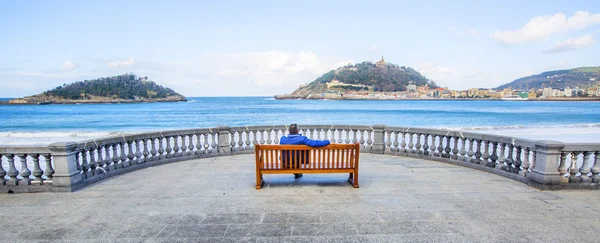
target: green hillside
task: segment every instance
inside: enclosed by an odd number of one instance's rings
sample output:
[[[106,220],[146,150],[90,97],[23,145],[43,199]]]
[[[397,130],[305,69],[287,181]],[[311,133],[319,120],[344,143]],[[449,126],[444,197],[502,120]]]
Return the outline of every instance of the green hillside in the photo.
[[[600,80],[600,67],[581,67],[572,69],[564,70],[547,71],[540,74],[530,76],[517,79],[509,83],[497,87],[496,89],[513,88],[511,89],[524,90],[546,88],[562,89],[568,87],[573,88],[577,87],[582,88],[586,88],[591,85],[597,85]]]

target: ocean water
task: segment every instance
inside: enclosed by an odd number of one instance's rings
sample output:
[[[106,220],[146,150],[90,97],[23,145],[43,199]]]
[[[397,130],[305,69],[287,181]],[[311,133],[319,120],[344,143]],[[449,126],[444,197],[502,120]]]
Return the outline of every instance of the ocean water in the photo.
[[[524,101],[460,101],[438,100],[426,101],[418,100],[379,101],[317,100],[278,100],[268,97],[191,97],[189,102],[167,103],[111,104],[28,105],[0,105],[0,145],[31,144],[44,144],[56,141],[73,141],[124,133],[210,127],[221,125],[237,126],[285,124],[295,123],[302,124],[349,124],[366,125],[381,124],[401,126],[454,129],[499,134],[535,139],[550,139],[571,142],[600,142],[600,102],[546,102]]]

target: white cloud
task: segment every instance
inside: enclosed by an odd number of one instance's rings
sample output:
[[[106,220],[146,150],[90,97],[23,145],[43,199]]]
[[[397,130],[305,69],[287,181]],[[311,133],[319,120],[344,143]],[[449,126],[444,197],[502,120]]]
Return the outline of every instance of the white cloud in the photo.
[[[126,67],[131,66],[135,64],[135,60],[133,57],[129,57],[129,59],[125,60],[120,60],[109,62],[108,65],[109,68],[115,68]]]
[[[63,65],[62,69],[66,71],[69,71],[74,69],[78,67],[78,64],[73,63],[71,60],[65,60],[63,64]]]
[[[565,41],[555,43],[553,46],[545,50],[544,53],[556,53],[570,51],[586,47],[593,45],[595,41],[593,37],[592,36],[588,34],[580,37],[570,38]]]
[[[490,36],[497,41],[507,44],[514,44],[533,41],[543,40],[554,34],[567,32],[571,30],[586,28],[600,23],[600,14],[591,14],[585,11],[578,11],[572,16],[568,17],[562,13],[558,13],[551,16],[538,16],[532,19],[522,27],[516,30],[500,31],[493,32]]]
[[[381,53],[380,50],[376,44],[371,44],[367,49],[369,54],[374,55],[379,55]]]

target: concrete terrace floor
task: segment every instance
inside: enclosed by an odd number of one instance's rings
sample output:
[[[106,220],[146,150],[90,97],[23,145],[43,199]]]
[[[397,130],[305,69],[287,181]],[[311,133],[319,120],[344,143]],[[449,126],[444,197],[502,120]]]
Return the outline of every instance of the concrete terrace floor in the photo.
[[[192,160],[148,168],[112,178],[72,193],[0,194],[0,242],[261,242],[569,242],[600,242],[600,192],[587,190],[541,191],[510,179],[467,168],[436,162],[395,156],[362,154],[360,169],[360,189],[354,189],[346,182],[347,174],[306,174],[299,180],[293,179],[293,175],[264,175],[266,182],[262,190],[255,190],[254,155],[243,155]]]

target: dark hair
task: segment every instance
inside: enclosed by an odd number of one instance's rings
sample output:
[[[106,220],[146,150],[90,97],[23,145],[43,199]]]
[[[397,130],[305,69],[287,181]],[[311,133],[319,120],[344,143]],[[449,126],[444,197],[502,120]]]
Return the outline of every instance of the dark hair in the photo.
[[[289,134],[298,134],[298,125],[294,123],[295,124],[291,124],[289,128]]]

